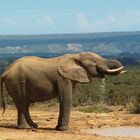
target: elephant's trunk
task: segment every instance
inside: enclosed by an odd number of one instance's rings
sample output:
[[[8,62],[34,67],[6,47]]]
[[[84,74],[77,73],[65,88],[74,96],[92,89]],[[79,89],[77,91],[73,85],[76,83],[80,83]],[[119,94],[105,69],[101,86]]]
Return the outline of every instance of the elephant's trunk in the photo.
[[[118,61],[116,60],[106,59],[105,62],[106,65],[105,74],[110,75],[116,75],[122,73],[126,72],[124,71],[123,70],[124,66],[122,66],[122,64]]]

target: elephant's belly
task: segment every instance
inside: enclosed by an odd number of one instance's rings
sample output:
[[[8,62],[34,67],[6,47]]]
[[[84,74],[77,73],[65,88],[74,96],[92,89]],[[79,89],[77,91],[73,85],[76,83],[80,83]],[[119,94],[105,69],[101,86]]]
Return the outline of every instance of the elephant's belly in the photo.
[[[31,97],[30,96],[29,101],[33,103],[34,102],[39,102],[49,100],[56,97],[58,95],[54,94],[49,94],[45,92],[46,93],[42,92],[37,93],[37,92],[33,94],[33,97]]]
[[[29,90],[27,91],[29,96],[28,95],[30,102],[37,102],[49,100],[57,96],[57,92],[56,90],[51,83],[47,84],[49,83],[46,84],[46,82],[41,83],[41,82],[37,84],[28,88]]]

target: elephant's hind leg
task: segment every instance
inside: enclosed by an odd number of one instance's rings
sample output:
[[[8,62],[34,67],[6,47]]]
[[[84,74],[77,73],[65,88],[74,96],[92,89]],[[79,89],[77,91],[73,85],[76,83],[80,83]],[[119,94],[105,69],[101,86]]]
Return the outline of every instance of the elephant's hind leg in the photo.
[[[27,119],[26,115],[26,111],[27,113],[26,108],[26,104],[20,99],[14,99],[16,98],[13,99],[17,109],[17,122],[18,128],[30,128],[30,125],[28,123],[26,117]]]
[[[17,121],[18,127],[19,128],[30,128],[30,126],[27,122],[25,114],[26,114],[25,111],[26,113],[25,109],[21,108],[19,108],[17,109],[18,117]]]
[[[18,128],[28,128],[30,127],[29,124],[28,124],[25,116],[26,112],[26,105],[24,100],[22,96],[21,95],[21,91],[18,84],[17,84],[18,82],[16,80],[14,81],[10,79],[6,79],[5,85],[8,93],[12,98],[16,106],[17,110],[17,122]]]
[[[13,98],[14,101],[17,109],[17,113],[18,115],[17,120],[17,124],[19,128],[37,128],[38,126],[37,124],[33,122],[30,116],[29,111],[29,105],[30,105],[28,101],[24,99],[25,97],[22,99],[22,97],[20,96],[17,98]]]
[[[29,109],[29,105],[27,105],[26,107],[26,111],[25,114],[26,112],[25,116],[27,121],[30,126],[30,127],[37,128],[39,126],[35,123],[34,123],[30,116]]]
[[[18,79],[17,92],[18,93],[15,99],[14,97],[13,99],[16,105],[17,109],[18,116],[17,123],[19,128],[30,128],[30,125],[28,124],[27,117],[27,108],[26,93],[26,82],[24,77],[21,77]]]
[[[15,105],[17,106],[18,118],[17,120],[18,128],[36,128],[39,126],[37,124],[33,122],[30,116],[29,111],[29,105],[19,104],[21,105],[17,104],[19,105]]]
[[[26,79],[24,75],[22,76],[17,80],[19,80],[18,83],[19,87],[16,89],[18,89],[19,97],[18,97],[19,99],[16,104],[18,112],[18,126],[21,128],[31,128],[29,127],[37,128],[37,124],[34,123],[31,118],[29,112],[29,102],[27,98],[26,89]]]

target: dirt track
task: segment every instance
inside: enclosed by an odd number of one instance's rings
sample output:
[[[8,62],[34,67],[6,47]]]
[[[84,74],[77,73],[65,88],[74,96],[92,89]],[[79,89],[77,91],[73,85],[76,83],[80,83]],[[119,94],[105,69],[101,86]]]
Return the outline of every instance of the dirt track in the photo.
[[[89,113],[84,113],[77,111],[73,111],[75,110],[74,108],[71,114],[70,126],[70,130],[65,132],[61,132],[57,131],[54,130],[56,123],[57,125],[58,109],[55,107],[51,107],[47,108],[43,106],[44,107],[33,107],[30,109],[31,115],[34,121],[38,123],[39,127],[36,129],[17,129],[16,126],[16,109],[11,107],[7,108],[5,113],[4,116],[0,116],[0,140],[64,140],[115,140],[135,140],[131,138],[111,137],[105,137],[94,135],[89,135],[81,133],[80,130],[84,128],[100,127],[105,126],[126,126],[130,125],[135,126],[140,126],[140,117],[139,115],[135,115],[125,114],[120,112],[106,113],[101,114]]]

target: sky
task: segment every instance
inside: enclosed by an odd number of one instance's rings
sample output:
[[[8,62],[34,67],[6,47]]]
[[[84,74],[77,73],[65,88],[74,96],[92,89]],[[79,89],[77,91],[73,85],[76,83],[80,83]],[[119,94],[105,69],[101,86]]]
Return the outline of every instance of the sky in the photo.
[[[0,35],[23,34],[51,34],[72,33],[87,33],[104,32],[135,31],[140,31],[140,0],[0,0]]]

